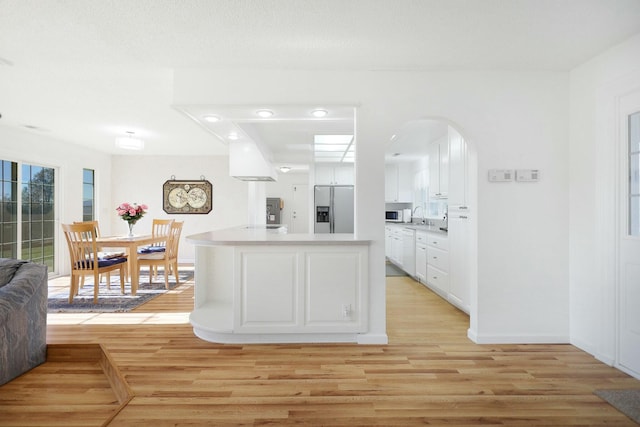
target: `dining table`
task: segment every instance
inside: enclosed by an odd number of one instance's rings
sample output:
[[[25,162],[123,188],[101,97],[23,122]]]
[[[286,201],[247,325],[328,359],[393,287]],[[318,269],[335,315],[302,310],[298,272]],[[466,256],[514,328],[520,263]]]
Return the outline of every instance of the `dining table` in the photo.
[[[122,236],[116,236],[98,237],[96,240],[97,245],[102,248],[106,247],[111,248],[124,248],[128,256],[129,275],[131,286],[131,294],[136,295],[138,289],[139,283],[138,266],[137,251],[139,247],[166,241],[168,237],[165,235],[153,236],[151,233],[146,235]]]

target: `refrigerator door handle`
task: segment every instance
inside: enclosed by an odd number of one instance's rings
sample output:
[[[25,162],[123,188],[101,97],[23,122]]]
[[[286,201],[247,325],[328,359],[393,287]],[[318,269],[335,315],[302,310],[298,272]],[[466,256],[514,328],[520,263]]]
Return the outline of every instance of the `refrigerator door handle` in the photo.
[[[329,214],[330,228],[330,233],[334,233],[335,231],[335,227],[334,206],[334,189],[332,186],[330,189],[330,210]]]

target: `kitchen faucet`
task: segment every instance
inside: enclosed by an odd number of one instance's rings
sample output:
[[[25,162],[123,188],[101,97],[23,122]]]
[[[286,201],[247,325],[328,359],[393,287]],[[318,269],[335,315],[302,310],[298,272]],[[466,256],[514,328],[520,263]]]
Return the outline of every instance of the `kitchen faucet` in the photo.
[[[421,207],[423,206],[419,205],[415,207],[412,212],[412,217],[416,215],[415,214],[418,208],[423,208]],[[425,224],[424,214],[423,217],[421,221],[421,224]]]

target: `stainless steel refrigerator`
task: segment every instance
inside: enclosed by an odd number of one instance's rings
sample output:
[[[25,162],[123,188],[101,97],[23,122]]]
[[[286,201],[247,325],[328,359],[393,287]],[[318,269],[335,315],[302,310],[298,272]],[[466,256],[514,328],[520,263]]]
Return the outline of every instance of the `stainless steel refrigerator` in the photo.
[[[354,233],[354,186],[350,185],[316,185],[314,188],[314,210],[315,220],[314,233]]]

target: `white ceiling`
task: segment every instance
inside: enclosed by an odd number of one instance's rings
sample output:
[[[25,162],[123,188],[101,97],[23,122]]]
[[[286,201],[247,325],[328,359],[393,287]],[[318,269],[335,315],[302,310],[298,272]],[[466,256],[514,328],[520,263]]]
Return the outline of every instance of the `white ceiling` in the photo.
[[[146,141],[145,155],[226,153],[226,147],[216,138],[172,107],[172,70],[180,67],[300,69],[401,70],[470,69],[549,70],[567,71],[640,31],[640,0],[195,0],[0,0],[0,126],[12,126],[111,153],[126,154],[114,148],[114,138],[130,130]],[[313,122],[294,122],[274,128],[253,124],[265,139],[289,141],[313,129]]]

